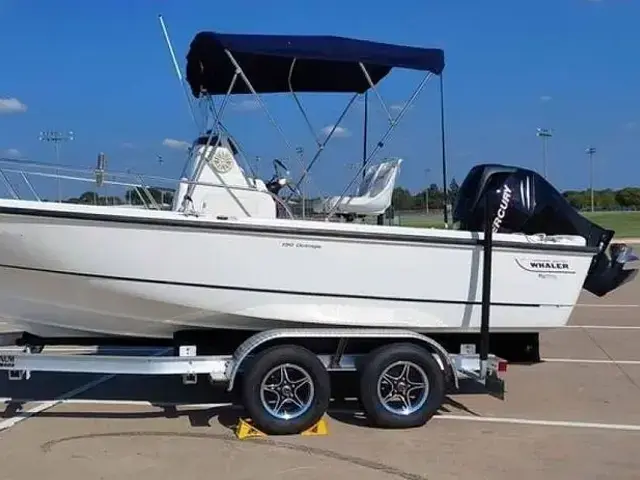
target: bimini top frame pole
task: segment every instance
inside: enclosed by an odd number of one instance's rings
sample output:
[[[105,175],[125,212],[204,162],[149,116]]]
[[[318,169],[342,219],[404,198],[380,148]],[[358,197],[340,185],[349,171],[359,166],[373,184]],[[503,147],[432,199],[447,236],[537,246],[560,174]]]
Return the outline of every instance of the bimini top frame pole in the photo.
[[[390,126],[375,149],[369,155],[345,191],[349,189],[355,180],[366,167],[368,161],[376,154],[413,101],[424,87],[431,75],[441,75],[444,68],[444,53],[441,49],[409,47],[333,36],[301,36],[222,34],[215,32],[200,32],[193,39],[187,56],[186,79],[195,97],[219,95],[253,94],[284,140],[288,148],[293,151],[292,146],[262,100],[259,94],[274,93],[291,93],[316,141],[318,150],[307,166],[303,166],[303,173],[296,185],[302,182],[358,95],[373,89],[388,117]],[[318,138],[295,92],[354,93],[329,135],[321,142]],[[397,117],[393,118],[375,86],[394,68],[404,68],[428,72],[425,77]],[[237,82],[239,76],[244,82]],[[218,111],[217,122],[221,118]]]
[[[327,214],[327,220],[333,215],[349,190],[360,174],[364,172],[368,163],[382,147],[398,124],[401,119],[423,89],[430,78],[432,74],[428,73],[423,79],[413,93],[409,100],[403,106],[401,110],[395,118],[391,116],[382,97],[378,94],[378,98],[387,113],[389,122],[389,126],[384,134],[377,143],[374,149],[365,158],[354,176],[344,189],[339,197]],[[372,88],[377,94],[377,90],[372,85]]]

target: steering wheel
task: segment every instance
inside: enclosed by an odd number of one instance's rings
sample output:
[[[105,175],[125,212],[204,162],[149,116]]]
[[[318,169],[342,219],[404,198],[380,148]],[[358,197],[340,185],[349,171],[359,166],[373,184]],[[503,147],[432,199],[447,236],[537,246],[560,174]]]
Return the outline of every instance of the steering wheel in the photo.
[[[275,172],[274,178],[280,178],[286,180],[286,186],[296,195],[302,195],[300,191],[293,185],[293,181],[290,175],[290,172],[288,168],[282,161],[278,159],[274,159],[273,164]]]
[[[278,159],[274,159],[273,162],[274,169],[275,171],[275,175],[278,177],[286,178],[290,178],[290,172],[288,168],[282,161]]]

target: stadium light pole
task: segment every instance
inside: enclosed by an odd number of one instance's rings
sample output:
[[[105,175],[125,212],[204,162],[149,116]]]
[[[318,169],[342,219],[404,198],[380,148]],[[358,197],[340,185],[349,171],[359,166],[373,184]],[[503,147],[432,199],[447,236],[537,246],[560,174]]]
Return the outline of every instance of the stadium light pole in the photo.
[[[542,139],[542,150],[543,172],[544,179],[548,179],[547,164],[547,143],[548,139],[552,137],[553,135],[551,130],[546,128],[537,128],[536,135]]]
[[[41,131],[39,135],[39,140],[49,143],[53,143],[56,159],[56,163],[59,163],[60,159],[60,142],[72,141],[74,138],[74,131],[69,131],[66,133],[55,131],[48,130],[50,131]],[[58,176],[58,202],[61,202],[61,188],[60,179]]]
[[[300,188],[299,188],[301,195],[301,209],[302,219],[306,219],[306,206],[305,195],[306,197],[305,187],[307,171],[307,167],[304,162],[304,148],[300,146],[296,147],[296,152],[300,159],[300,161],[304,168],[304,176],[300,184]]]
[[[368,134],[368,89],[364,94],[364,107],[363,130],[363,157],[362,159],[363,167],[366,167],[367,154]],[[366,168],[363,168],[362,175],[363,183],[366,175]]]
[[[425,170],[425,204],[426,214],[428,217],[429,213],[429,187],[428,176],[431,171],[432,170],[428,168],[426,169]]]
[[[356,163],[350,162],[349,163],[345,163],[344,165],[348,170],[352,171],[361,168],[361,165]],[[353,186],[355,194],[353,195],[357,195],[358,189],[358,185],[356,184]]]
[[[594,184],[593,186],[594,178],[594,170],[593,157],[597,150],[593,147],[588,147],[584,152],[589,156],[590,182],[590,196],[591,212],[594,212]]]

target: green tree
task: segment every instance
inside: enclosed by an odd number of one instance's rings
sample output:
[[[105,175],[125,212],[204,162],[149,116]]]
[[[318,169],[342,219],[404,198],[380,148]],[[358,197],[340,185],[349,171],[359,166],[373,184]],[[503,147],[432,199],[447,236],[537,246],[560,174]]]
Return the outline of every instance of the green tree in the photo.
[[[459,188],[460,188],[457,182],[454,177],[453,177],[448,188],[447,195],[448,199],[448,203],[452,204],[450,205],[455,205],[456,200],[459,192]]]
[[[570,204],[575,208],[579,210],[586,208],[587,204],[587,199],[584,192],[578,191],[566,191],[563,195]]]
[[[99,196],[96,192],[92,191],[87,191],[83,193],[78,197],[78,203],[83,204],[97,204]]]
[[[443,209],[444,201],[444,196],[443,192],[436,183],[431,183],[428,189],[429,191],[429,209]]]
[[[414,208],[414,198],[408,190],[404,188],[400,187],[395,187],[392,196],[392,204],[395,210],[410,210]]]
[[[625,208],[634,207],[640,207],[640,188],[634,187],[627,187],[620,190],[615,194],[615,199],[618,204],[622,207],[627,207]]]

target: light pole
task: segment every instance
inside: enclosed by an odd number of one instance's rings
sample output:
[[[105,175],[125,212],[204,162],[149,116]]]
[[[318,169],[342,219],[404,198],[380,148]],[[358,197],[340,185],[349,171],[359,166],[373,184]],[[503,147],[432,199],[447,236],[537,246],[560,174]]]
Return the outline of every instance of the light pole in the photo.
[[[366,174],[366,168],[364,168],[366,166],[367,152],[367,145],[368,139],[367,141],[368,131],[368,89],[364,94],[364,117],[363,122],[364,120],[363,131],[363,155],[362,160],[363,164],[363,169],[362,173],[363,181],[364,182]]]
[[[70,131],[66,133],[55,131],[41,131],[39,135],[39,140],[44,142],[53,143],[56,157],[56,163],[59,163],[60,159],[60,142],[71,141],[74,139],[74,132]],[[58,202],[61,202],[61,188],[60,179],[58,176]],[[56,174],[60,174],[57,171]]]
[[[344,164],[347,169],[351,171],[361,168],[361,165],[356,163],[351,163],[353,162],[349,163],[346,163]],[[357,184],[354,184],[353,189],[354,187],[354,195],[358,195],[357,194],[359,188]]]
[[[304,160],[304,148],[300,146],[296,148],[296,152],[300,159],[300,161],[304,168],[303,178],[300,184],[300,188],[299,188],[301,196],[301,201],[302,219],[306,218],[305,186],[307,173],[307,169]]]
[[[425,168],[425,202],[426,214],[428,217],[429,213],[429,187],[428,176],[431,171],[428,167],[426,170]]]
[[[596,152],[595,147],[588,147],[584,152],[589,156],[589,160],[590,166],[589,164],[590,174],[590,196],[591,212],[594,212],[594,191],[593,182],[594,170],[593,157]]]
[[[541,128],[537,128],[537,136],[542,139],[542,151],[543,171],[543,175],[546,180],[547,178],[547,140],[553,136],[551,129]]]

